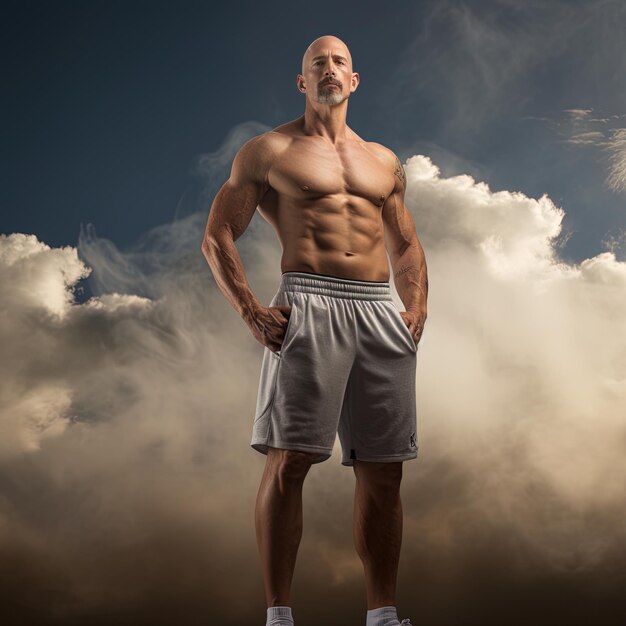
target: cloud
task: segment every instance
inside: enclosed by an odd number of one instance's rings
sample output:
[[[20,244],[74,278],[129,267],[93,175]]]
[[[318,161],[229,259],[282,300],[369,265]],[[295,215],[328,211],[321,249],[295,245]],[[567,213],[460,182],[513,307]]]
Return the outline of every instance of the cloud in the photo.
[[[30,234],[0,236],[0,339],[3,345],[0,422],[0,584],[6,591],[0,614],[32,623],[127,623],[214,623],[240,625],[263,619],[265,608],[254,528],[254,502],[266,458],[249,447],[262,350],[216,286],[199,248],[206,216],[195,213],[147,233],[136,247],[123,251],[87,227],[76,247],[53,249]],[[417,357],[419,460],[405,464],[402,495],[405,518],[398,595],[400,612],[424,623],[575,623],[592,615],[601,624],[622,610],[617,597],[625,582],[626,370],[626,266],[609,249],[574,266],[558,256],[564,210],[545,196],[535,200],[515,191],[495,191],[469,176],[444,177],[428,158],[417,154],[406,161],[407,201],[426,252],[430,285],[428,319]],[[353,473],[340,465],[339,442],[330,460],[311,469],[304,486],[304,531],[292,593],[294,614],[299,624],[362,623],[366,611],[362,569],[352,544]],[[250,285],[266,305],[279,285],[279,253],[271,227],[256,218],[238,244]],[[95,295],[81,304],[74,297],[79,281],[89,279]]]

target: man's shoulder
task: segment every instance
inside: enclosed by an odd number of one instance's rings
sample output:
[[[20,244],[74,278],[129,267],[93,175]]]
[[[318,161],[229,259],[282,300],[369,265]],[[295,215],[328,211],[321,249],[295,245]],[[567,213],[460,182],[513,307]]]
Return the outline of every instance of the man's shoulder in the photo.
[[[393,163],[397,157],[395,153],[391,149],[380,143],[371,141],[367,142],[368,147],[372,150],[382,158]]]
[[[375,142],[368,142],[372,150],[376,152],[401,183],[406,186],[406,174],[400,160],[394,151],[379,143]]]
[[[398,159],[397,155],[389,148],[380,143],[371,141],[367,141],[366,144],[369,150],[386,165],[385,166],[392,170],[395,170]]]
[[[289,136],[271,130],[252,137],[245,142],[239,150],[239,158],[243,158],[247,161],[252,161],[265,165],[265,167],[270,166],[278,154],[287,147],[289,140]]]

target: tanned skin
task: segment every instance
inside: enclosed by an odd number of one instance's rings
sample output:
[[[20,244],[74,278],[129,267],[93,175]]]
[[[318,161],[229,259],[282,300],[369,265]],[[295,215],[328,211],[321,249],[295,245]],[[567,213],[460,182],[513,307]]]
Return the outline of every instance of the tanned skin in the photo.
[[[360,75],[353,71],[351,54],[344,42],[333,36],[322,36],[311,43],[302,60],[302,73],[297,76],[297,88],[307,97],[304,115],[247,141],[234,158],[230,177],[216,194],[209,214],[202,250],[220,290],[243,319],[258,342],[276,352],[281,348],[291,309],[288,305],[264,307],[250,288],[235,242],[245,231],[256,211],[275,229],[282,248],[281,271],[302,271],[367,281],[389,281],[388,254],[396,288],[406,309],[400,314],[418,345],[427,315],[428,278],[425,257],[410,213],[405,205],[406,174],[395,152],[378,143],[364,140],[346,125],[348,99],[357,89]],[[312,462],[309,453],[270,448],[257,500],[255,521],[268,606],[287,605],[302,528],[302,484]],[[402,531],[402,510],[399,490],[403,463],[354,462],[356,481],[354,519],[354,544],[364,565],[368,609],[395,604],[396,582]]]

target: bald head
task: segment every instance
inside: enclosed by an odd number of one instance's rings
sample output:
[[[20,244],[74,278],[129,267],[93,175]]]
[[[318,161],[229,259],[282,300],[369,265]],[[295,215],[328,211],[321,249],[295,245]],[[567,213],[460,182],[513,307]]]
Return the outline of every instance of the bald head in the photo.
[[[318,55],[328,54],[328,52],[341,54],[347,58],[351,68],[352,66],[352,58],[349,50],[347,46],[342,40],[335,36],[331,35],[325,35],[314,40],[308,47],[303,55],[302,64],[302,74],[305,75],[305,69],[311,59]]]

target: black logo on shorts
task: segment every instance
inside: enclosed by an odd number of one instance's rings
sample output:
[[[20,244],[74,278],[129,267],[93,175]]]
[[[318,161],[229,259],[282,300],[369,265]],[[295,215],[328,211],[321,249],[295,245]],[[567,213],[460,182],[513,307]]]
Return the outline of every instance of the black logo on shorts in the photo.
[[[410,446],[412,447],[416,447],[416,443],[415,438],[416,433],[413,433],[410,437]]]

